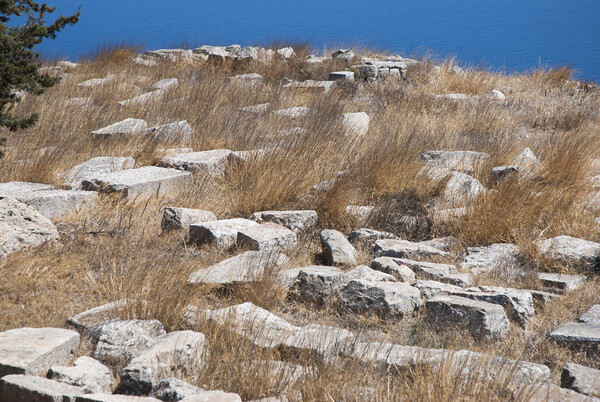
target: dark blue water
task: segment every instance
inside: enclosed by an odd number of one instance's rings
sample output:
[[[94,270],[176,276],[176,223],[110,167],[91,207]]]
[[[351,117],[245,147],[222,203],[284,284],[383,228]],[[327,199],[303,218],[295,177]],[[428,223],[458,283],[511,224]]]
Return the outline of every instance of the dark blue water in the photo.
[[[58,7],[57,11],[66,14],[80,6],[82,13],[80,23],[63,31],[56,40],[44,42],[40,48],[45,54],[60,54],[73,60],[104,43],[124,40],[142,42],[150,49],[173,46],[184,41],[194,44],[224,44],[259,45],[278,39],[307,40],[320,49],[326,44],[354,43],[378,47],[407,55],[428,51],[440,57],[456,56],[465,65],[482,65],[511,72],[528,70],[540,66],[572,64],[581,78],[600,81],[600,0],[429,0],[339,1],[237,0],[233,1],[155,0],[45,0]]]

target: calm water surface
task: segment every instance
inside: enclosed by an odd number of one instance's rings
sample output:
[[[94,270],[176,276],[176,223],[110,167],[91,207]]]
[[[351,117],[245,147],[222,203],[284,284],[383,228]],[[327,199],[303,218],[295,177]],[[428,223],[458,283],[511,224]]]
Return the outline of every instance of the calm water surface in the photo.
[[[462,0],[362,1],[350,0],[340,1],[236,0],[232,1],[154,0],[45,0],[58,7],[58,12],[66,14],[81,5],[81,23],[64,30],[55,41],[45,41],[40,49],[46,54],[76,59],[105,42],[130,41],[144,42],[147,49],[172,47],[185,41],[192,44],[225,44],[258,45],[280,39],[309,41],[319,49],[326,45],[355,43],[389,50],[406,55],[428,52],[441,57],[455,56],[465,65],[482,65],[511,72],[527,70],[542,65],[572,64],[580,77],[600,81],[600,0]]]

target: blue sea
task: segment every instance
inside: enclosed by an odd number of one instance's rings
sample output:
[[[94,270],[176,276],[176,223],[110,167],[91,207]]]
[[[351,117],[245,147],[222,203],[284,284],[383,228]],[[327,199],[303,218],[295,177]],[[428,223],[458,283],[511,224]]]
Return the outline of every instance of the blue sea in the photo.
[[[394,0],[372,1],[284,0],[208,1],[186,0],[45,0],[58,8],[57,12],[49,16],[49,21],[60,13],[67,15],[81,6],[81,22],[62,31],[56,40],[46,40],[39,48],[46,56],[60,56],[74,60],[103,44],[127,41],[143,43],[146,49],[173,47],[186,43],[190,45],[219,44],[263,45],[277,41],[308,41],[318,49],[353,44],[388,50],[407,56],[429,54],[443,58],[455,56],[464,66],[480,66],[508,72],[525,71],[541,66],[572,65],[579,78],[600,82],[600,0]]]

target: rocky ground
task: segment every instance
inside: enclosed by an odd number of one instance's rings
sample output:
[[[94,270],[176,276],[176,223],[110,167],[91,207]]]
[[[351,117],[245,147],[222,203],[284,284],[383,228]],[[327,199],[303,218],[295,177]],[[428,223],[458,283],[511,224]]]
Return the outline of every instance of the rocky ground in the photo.
[[[459,67],[451,61],[418,60],[361,50],[340,50],[313,56],[307,47],[242,48],[235,46],[150,51],[139,55],[134,47],[107,48],[78,63],[50,62],[43,69],[64,79],[40,98],[24,94],[16,113],[40,112],[40,122],[30,130],[8,135],[6,157],[0,161],[0,344],[0,400],[104,401],[153,400],[173,401],[428,400],[593,400],[600,397],[600,244],[599,223],[600,131],[598,86],[573,79],[568,68],[543,69],[512,75]]]

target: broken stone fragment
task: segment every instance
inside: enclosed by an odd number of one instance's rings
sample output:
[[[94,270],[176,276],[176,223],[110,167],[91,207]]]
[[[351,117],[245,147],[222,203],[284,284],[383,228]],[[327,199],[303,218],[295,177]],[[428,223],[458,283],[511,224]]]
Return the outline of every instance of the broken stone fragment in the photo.
[[[326,265],[356,265],[357,251],[350,243],[341,232],[334,230],[323,230],[320,234],[321,244],[323,252],[323,259]]]

